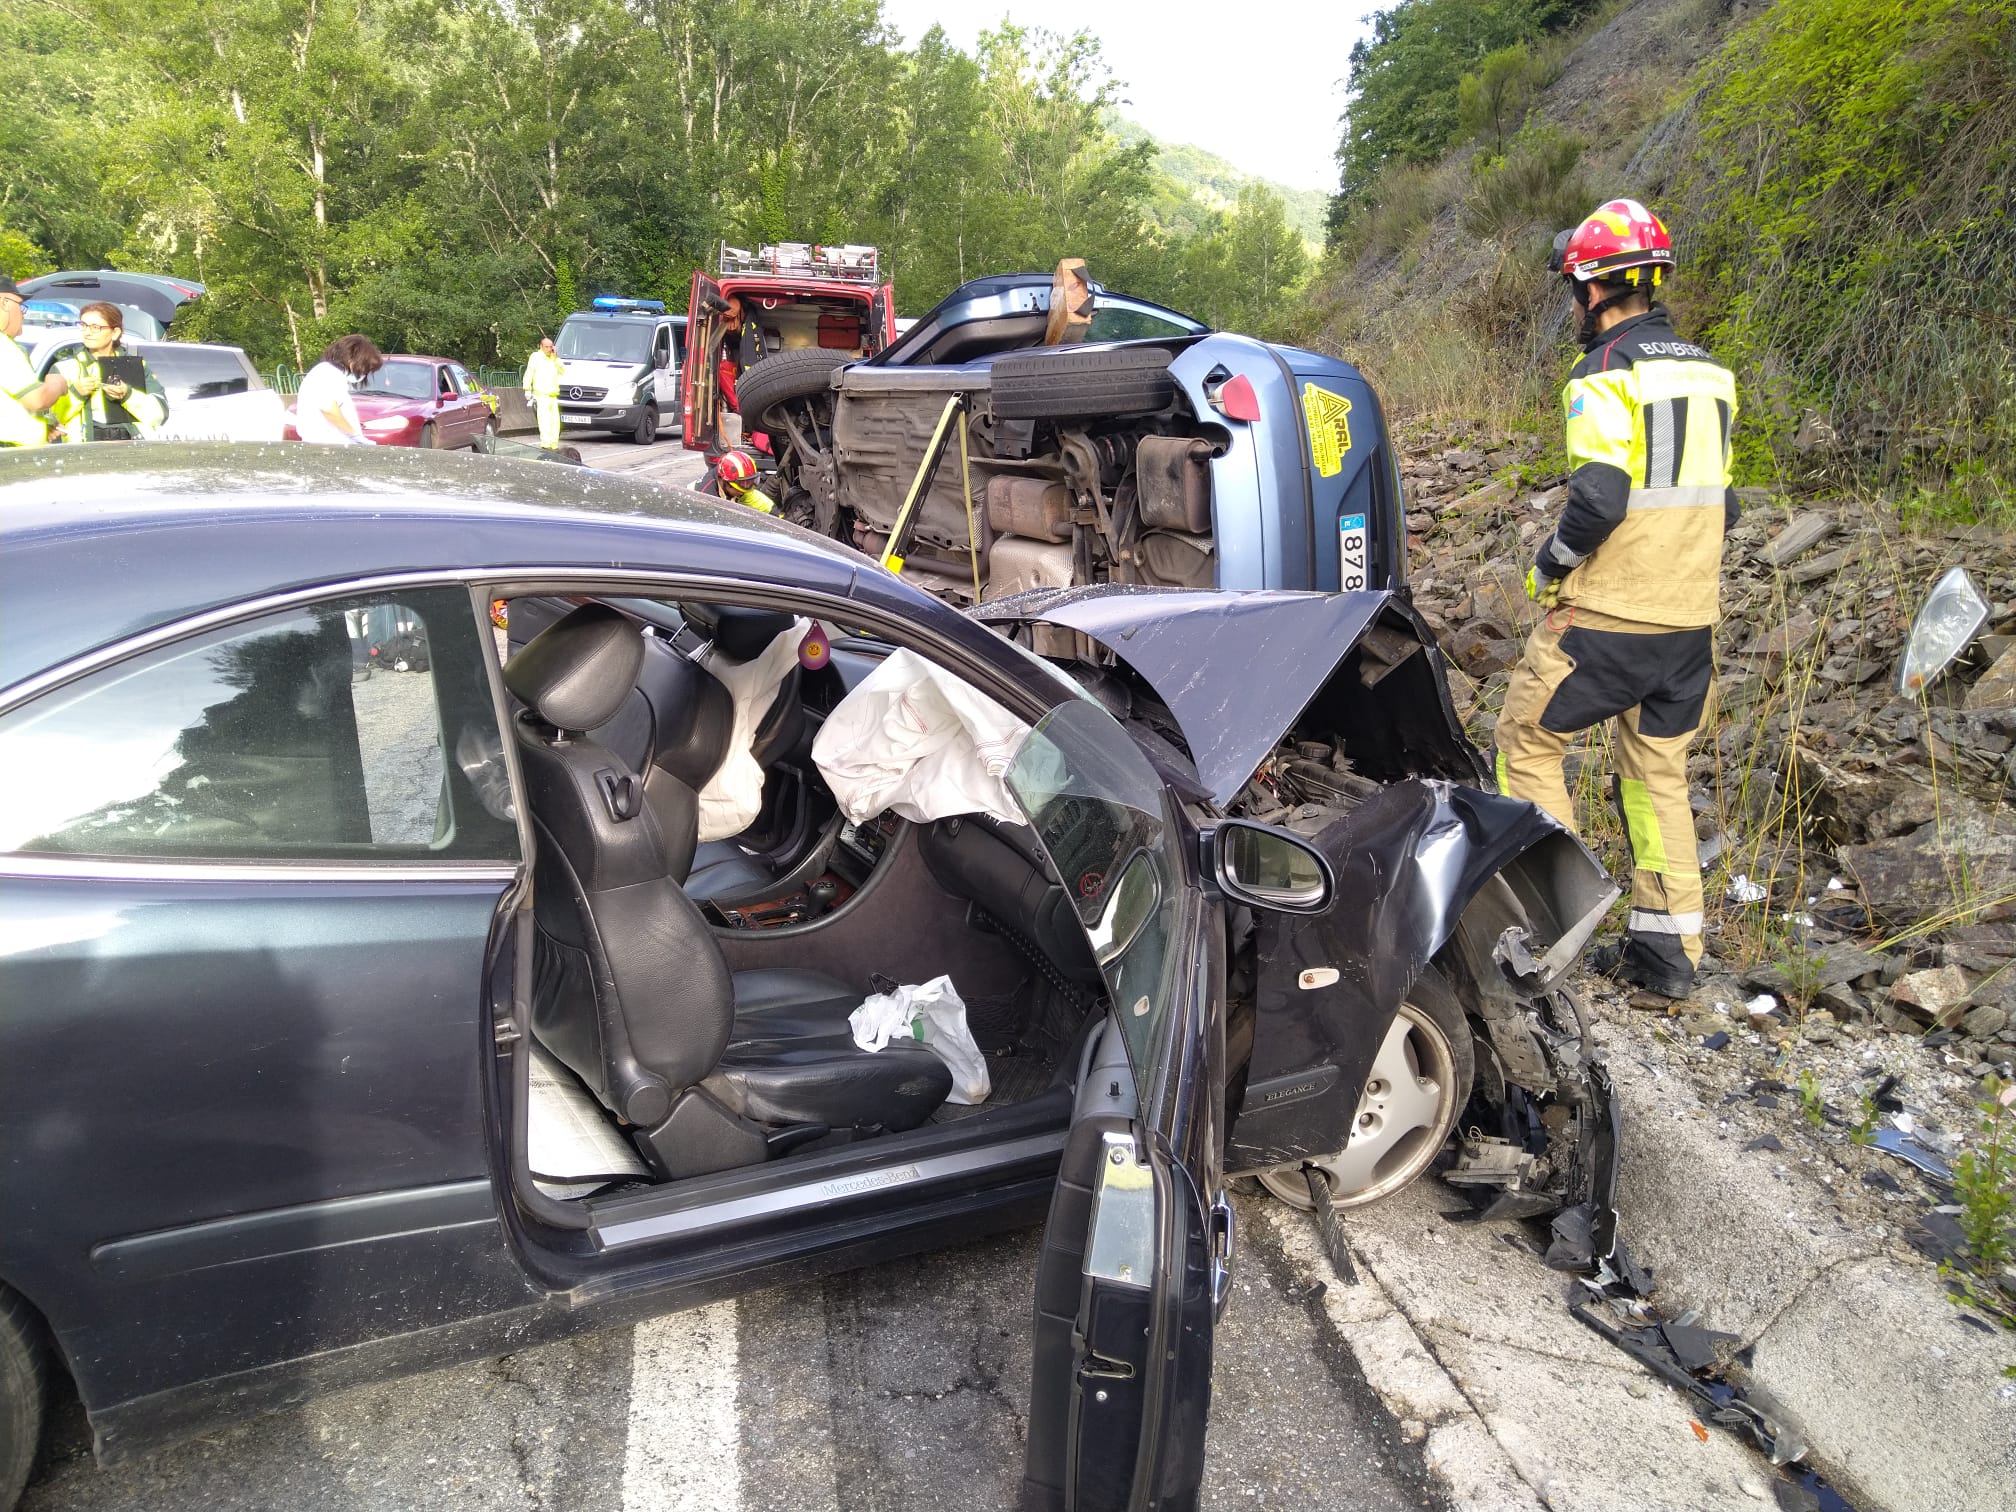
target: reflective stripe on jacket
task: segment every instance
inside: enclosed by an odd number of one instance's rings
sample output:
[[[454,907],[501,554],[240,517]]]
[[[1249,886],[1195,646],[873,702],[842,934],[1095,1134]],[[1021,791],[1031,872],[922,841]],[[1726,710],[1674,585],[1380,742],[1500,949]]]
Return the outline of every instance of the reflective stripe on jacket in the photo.
[[[38,391],[40,385],[28,355],[14,338],[0,334],[0,446],[37,447],[48,443],[48,428],[41,415],[28,409],[21,399]]]
[[[1723,535],[1735,516],[1730,469],[1730,438],[1737,408],[1734,376],[1699,346],[1677,339],[1664,310],[1656,307],[1601,334],[1571,374],[1563,393],[1567,453],[1574,468],[1560,524],[1539,555],[1540,570],[1562,578],[1561,601],[1644,624],[1689,628],[1714,624],[1718,617]]]
[[[165,423],[169,409],[164,394],[151,369],[143,366],[145,388],[132,388],[124,401],[110,401],[103,392],[101,363],[84,348],[73,348],[61,355],[53,366],[69,386],[58,418],[69,441],[129,439],[154,433]],[[79,391],[79,381],[87,377],[98,380],[102,387],[87,395]],[[110,355],[129,356],[123,346],[115,345]],[[114,412],[123,409],[131,421],[117,418]]]

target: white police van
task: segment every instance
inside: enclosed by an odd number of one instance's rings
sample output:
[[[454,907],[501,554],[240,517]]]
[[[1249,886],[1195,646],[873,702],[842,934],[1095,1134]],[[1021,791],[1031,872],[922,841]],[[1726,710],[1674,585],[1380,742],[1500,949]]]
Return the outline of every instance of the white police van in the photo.
[[[599,295],[589,308],[567,316],[555,341],[563,367],[559,394],[563,427],[587,428],[623,434],[642,445],[655,441],[662,423],[676,431],[682,420],[680,360],[687,317],[667,313],[663,301]]]

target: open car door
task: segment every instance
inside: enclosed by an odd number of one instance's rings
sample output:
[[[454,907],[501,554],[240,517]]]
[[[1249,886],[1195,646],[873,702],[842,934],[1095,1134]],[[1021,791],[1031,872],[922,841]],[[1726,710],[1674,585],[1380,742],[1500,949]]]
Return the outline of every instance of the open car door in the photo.
[[[721,290],[718,283],[697,269],[693,276],[685,335],[685,356],[680,368],[682,420],[682,444],[686,449],[707,450],[717,442],[720,401],[717,367],[709,356],[717,350],[721,323]]]
[[[1134,741],[1096,704],[1078,701],[1053,710],[1026,741],[1008,778],[1087,933],[1111,998],[1110,1011],[1089,1045],[1037,1273],[1031,1407],[1022,1502],[1025,1509],[1163,1509],[1195,1507],[1201,1482],[1215,1315],[1225,1292],[1233,1229],[1219,1164],[1225,1079],[1221,961],[1182,825],[1164,786]]]
[[[878,287],[872,301],[865,346],[867,354],[872,356],[890,345],[896,337],[893,288],[893,284],[885,283]]]

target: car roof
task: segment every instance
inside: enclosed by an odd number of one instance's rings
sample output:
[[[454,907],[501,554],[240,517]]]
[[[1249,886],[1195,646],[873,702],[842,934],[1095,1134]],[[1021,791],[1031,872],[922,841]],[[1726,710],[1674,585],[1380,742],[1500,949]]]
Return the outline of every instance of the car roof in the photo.
[[[706,496],[555,463],[423,452],[407,448],[324,448],[295,443],[150,443],[143,445],[50,448],[0,454],[0,557],[9,564],[7,592],[0,595],[0,688],[12,685],[103,645],[209,610],[279,592],[396,573],[520,567],[681,570],[710,576],[798,583],[885,604],[913,617],[965,618],[836,542]]]
[[[456,359],[420,354],[398,353],[384,353],[383,358],[386,363],[396,362],[463,365]]]

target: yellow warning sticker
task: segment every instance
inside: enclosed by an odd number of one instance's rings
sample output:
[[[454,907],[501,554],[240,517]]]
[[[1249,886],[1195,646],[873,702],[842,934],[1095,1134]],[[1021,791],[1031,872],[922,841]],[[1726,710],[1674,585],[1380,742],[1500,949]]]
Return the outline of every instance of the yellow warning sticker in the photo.
[[[1320,476],[1328,478],[1339,473],[1352,444],[1348,417],[1352,407],[1349,399],[1311,383],[1305,383],[1302,400],[1310,436],[1312,461]]]

